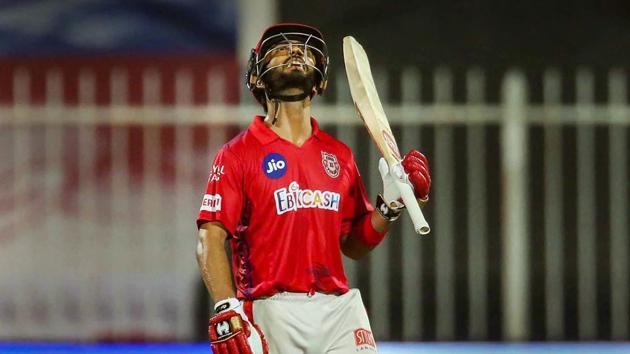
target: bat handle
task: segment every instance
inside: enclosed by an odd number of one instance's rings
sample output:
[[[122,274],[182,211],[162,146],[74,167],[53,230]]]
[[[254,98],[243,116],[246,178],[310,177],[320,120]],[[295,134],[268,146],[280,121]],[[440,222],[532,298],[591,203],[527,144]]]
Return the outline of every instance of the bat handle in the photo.
[[[412,187],[408,184],[400,180],[396,180],[396,185],[399,190],[404,203],[413,223],[416,233],[422,235],[427,235],[430,231],[430,227],[423,214],[418,203],[413,191]]]

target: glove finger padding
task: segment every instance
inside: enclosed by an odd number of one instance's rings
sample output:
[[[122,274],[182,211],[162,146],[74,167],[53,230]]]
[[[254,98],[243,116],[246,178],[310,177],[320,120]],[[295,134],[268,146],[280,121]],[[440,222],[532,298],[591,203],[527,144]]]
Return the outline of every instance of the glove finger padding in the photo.
[[[417,159],[421,161],[428,167],[428,160],[425,155],[418,151],[419,150],[412,149],[405,155],[404,159],[413,158]]]
[[[404,158],[401,163],[408,175],[408,178],[413,187],[415,196],[421,200],[427,202],[431,183],[431,179],[429,169],[428,160],[423,154],[416,150],[411,150]]]
[[[405,160],[402,162],[405,172],[409,174],[414,172],[417,171],[424,169],[424,166],[419,160],[416,159],[412,160]]]
[[[429,187],[430,183],[423,174],[419,172],[416,172],[408,175],[408,177],[411,183],[414,187],[414,193],[417,198],[424,201],[428,198]]]
[[[238,336],[234,339],[236,339],[237,342],[231,341],[226,341],[225,344],[228,348],[228,353],[233,354],[240,354],[241,352],[241,350],[239,349],[239,345],[242,346],[242,343],[238,343],[238,346],[237,343],[238,341],[239,342],[243,342],[238,340],[242,338],[239,338]]]
[[[220,354],[229,354],[226,343],[218,343],[215,345],[211,344],[211,348],[213,353]]]
[[[226,343],[218,343],[217,346],[217,351],[218,353],[227,354],[231,354],[230,350],[228,348],[228,344]],[[215,350],[213,347],[213,351]]]

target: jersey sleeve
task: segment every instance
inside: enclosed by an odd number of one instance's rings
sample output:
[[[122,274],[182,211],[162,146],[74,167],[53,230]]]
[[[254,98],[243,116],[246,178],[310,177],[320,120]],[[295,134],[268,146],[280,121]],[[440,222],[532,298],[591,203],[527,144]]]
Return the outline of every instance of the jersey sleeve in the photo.
[[[350,173],[349,174],[351,180],[348,195],[347,195],[342,207],[342,232],[341,236],[349,234],[350,231],[354,222],[357,222],[366,214],[373,211],[374,209],[368,199],[365,187],[353,157],[351,155],[351,160],[349,164]]]
[[[225,228],[229,231],[231,235],[234,235],[241,216],[242,210],[244,203],[243,174],[242,165],[235,155],[224,146],[218,153],[211,168],[205,193],[203,197],[197,220],[197,226],[200,227],[204,222],[216,221],[222,223]]]

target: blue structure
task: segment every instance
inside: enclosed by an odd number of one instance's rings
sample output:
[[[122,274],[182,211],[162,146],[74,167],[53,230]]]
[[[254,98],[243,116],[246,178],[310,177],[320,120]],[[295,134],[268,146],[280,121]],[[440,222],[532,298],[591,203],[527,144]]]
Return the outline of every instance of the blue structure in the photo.
[[[189,53],[202,52],[233,51],[236,44],[236,12],[234,1],[226,0],[190,0],[186,1],[168,0],[139,0],[135,1],[113,0],[103,0],[85,1],[78,0],[58,1],[36,0],[7,0],[0,3],[0,56],[25,55],[92,54],[115,53],[143,53],[182,52]]]
[[[379,353],[384,354],[412,353],[417,354],[552,354],[630,354],[630,343],[529,343],[525,344],[473,343],[378,343]],[[18,353],[25,354],[29,353],[48,354],[73,353],[91,353],[104,354],[108,353],[125,354],[167,354],[171,353],[208,354],[210,350],[208,344],[117,344],[40,344],[0,343],[0,353]]]

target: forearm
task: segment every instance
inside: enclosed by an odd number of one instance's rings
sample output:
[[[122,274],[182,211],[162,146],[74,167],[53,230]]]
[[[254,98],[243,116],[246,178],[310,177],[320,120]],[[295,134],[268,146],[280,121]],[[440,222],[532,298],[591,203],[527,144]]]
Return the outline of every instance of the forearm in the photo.
[[[386,219],[381,215],[378,211],[374,210],[371,215],[371,221],[372,225],[377,232],[388,232],[390,227],[393,222]]]
[[[376,245],[369,245],[364,240],[363,230],[359,228],[353,228],[350,234],[343,239],[342,246],[342,252],[347,256],[353,259],[357,260],[362,258],[370,252]],[[369,216],[372,228],[378,233],[386,233],[389,229],[392,223],[384,218],[382,215],[375,210]]]
[[[204,225],[199,231],[199,237],[197,247],[197,260],[202,278],[209,292],[212,299],[215,303],[226,298],[235,297],[235,293],[232,281],[230,266],[225,249],[225,241],[227,233],[221,229],[217,231],[218,226],[214,226]]]

